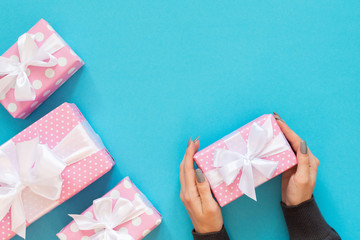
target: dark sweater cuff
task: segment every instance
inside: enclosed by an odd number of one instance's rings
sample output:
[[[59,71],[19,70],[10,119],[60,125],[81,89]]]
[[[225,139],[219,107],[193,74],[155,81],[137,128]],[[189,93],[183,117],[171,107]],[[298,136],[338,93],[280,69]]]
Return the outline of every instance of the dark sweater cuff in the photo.
[[[281,201],[281,205],[291,240],[305,239],[310,240],[320,240],[341,239],[337,233],[327,224],[320,211],[315,201],[313,195],[312,198],[296,206],[287,206]]]
[[[194,228],[192,232],[192,233],[194,240],[229,240],[229,239],[228,235],[224,226],[223,226],[221,230],[219,232],[205,233],[206,234],[197,233]]]

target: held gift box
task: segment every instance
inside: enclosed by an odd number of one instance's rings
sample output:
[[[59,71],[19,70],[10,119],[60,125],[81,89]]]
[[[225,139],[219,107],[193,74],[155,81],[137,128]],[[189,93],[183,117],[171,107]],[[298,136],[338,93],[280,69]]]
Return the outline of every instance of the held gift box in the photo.
[[[290,146],[274,118],[272,114],[265,114],[233,132],[200,151],[195,154],[194,158],[197,165],[204,173],[210,184],[213,193],[220,206],[222,207],[245,194],[256,201],[255,187],[278,175],[297,164],[296,156]]]
[[[110,170],[115,163],[99,137],[93,130],[79,110],[74,104],[64,103],[2,145],[0,147],[0,240],[11,239],[16,233],[25,239],[26,227],[56,207],[72,197]]]
[[[0,57],[0,102],[14,118],[24,119],[29,115],[44,101],[53,93],[79,69],[85,64],[64,41],[45,20],[41,19],[38,23],[31,28],[28,32],[20,36],[17,42]]]
[[[93,239],[111,240],[115,239],[134,240],[142,239],[161,223],[162,217],[159,213],[149,201],[131,181],[127,176],[115,187],[101,198],[94,200],[93,205],[91,206],[80,215],[70,215],[74,220],[61,230],[57,235],[60,240],[70,240]]]

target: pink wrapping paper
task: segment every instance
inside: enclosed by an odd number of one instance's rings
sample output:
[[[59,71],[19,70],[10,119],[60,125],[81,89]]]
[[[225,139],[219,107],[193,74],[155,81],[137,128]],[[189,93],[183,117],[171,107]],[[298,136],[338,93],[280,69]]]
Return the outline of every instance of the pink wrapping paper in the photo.
[[[162,217],[159,213],[143,194],[139,190],[131,181],[127,176],[115,187],[109,192],[102,197],[111,197],[115,203],[120,196],[129,200],[133,202],[136,198],[140,198],[148,205],[148,210],[143,214],[133,220],[120,225],[115,228],[116,231],[125,231],[129,233],[135,240],[141,239],[151,232],[155,228],[161,223]],[[85,237],[88,237],[94,235],[96,231],[90,230],[84,231],[79,229],[75,221],[73,221],[60,231],[57,235],[60,240],[74,240],[89,239]],[[91,206],[81,214],[94,217],[93,206]]]
[[[238,185],[240,179],[241,171],[238,176],[233,183],[228,186],[224,183],[217,187],[212,190],[213,194],[220,205],[222,207],[238,198],[244,194],[239,190]],[[221,148],[228,149],[223,139],[221,139],[202,150],[196,153],[194,157],[196,163],[200,169],[204,172],[214,169],[212,165],[213,161],[214,151],[217,148]],[[275,172],[272,177],[273,178],[297,164],[296,156],[289,146],[289,150],[282,152],[278,154],[267,157],[265,159],[273,161],[278,161],[279,163]],[[281,133],[281,131],[274,117],[270,114],[266,114],[258,118],[238,129],[232,133],[239,132],[247,144],[249,132],[253,123],[256,122],[260,125],[264,123],[268,116],[270,116],[273,128],[273,131],[275,136]]]
[[[33,222],[70,198],[98,179],[112,168],[114,162],[111,156],[105,148],[73,164],[66,167],[62,174],[63,184],[62,189],[62,193],[59,200],[55,201],[51,201],[44,198],[30,198],[26,189],[23,193],[24,207],[27,214],[31,215],[27,225],[29,225]],[[87,122],[79,110],[74,104],[64,103],[24,130],[8,141],[16,143],[30,140],[38,136],[41,144],[47,144],[51,150],[73,129],[80,123]],[[0,222],[0,239],[4,240],[9,239],[15,235],[11,230],[11,209],[8,214]]]
[[[44,101],[64,83],[80,68],[85,64],[66,43],[63,48],[53,54],[58,60],[58,64],[53,67],[43,67],[29,66],[27,71],[28,77],[35,90],[36,98],[34,101],[23,101],[25,102],[16,101],[14,95],[14,89],[10,89],[5,96],[0,96],[0,102],[14,118],[19,118],[24,119],[29,115]],[[56,31],[44,20],[42,19],[27,32],[30,34],[35,34],[35,41],[39,47]],[[12,58],[19,60],[19,56],[17,43],[16,43],[2,55],[3,57]]]

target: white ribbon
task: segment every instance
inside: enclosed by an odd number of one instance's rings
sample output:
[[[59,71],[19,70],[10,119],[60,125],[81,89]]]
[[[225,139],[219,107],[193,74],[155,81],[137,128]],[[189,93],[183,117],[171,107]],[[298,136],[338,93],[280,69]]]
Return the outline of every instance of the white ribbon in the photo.
[[[62,183],[61,174],[66,166],[76,162],[100,150],[103,146],[94,135],[95,134],[86,122],[79,124],[60,142],[51,150],[47,145],[39,143],[39,138],[37,137],[29,141],[26,141],[15,144],[11,141],[4,144],[0,149],[0,220],[4,218],[11,208],[11,230],[25,239],[26,233],[26,226],[27,214],[24,208],[22,195],[25,189],[29,189],[36,196],[40,196],[50,200],[56,201],[60,198],[62,187]]]
[[[113,208],[113,199],[106,197],[104,198],[100,198],[93,201],[93,206],[94,218],[83,215],[70,215],[74,220],[78,226],[80,230],[95,230],[95,234],[89,237],[90,240],[133,240],[132,236],[126,232],[119,231],[115,231],[114,228],[120,225],[132,220],[146,212],[147,206],[139,198],[131,202],[127,199],[123,198],[118,199]]]
[[[5,96],[8,91],[12,88],[15,88],[14,94],[17,101],[30,101],[35,100],[36,97],[34,89],[28,78],[26,71],[27,67],[31,66],[44,67],[53,67],[58,63],[57,58],[51,55],[65,46],[64,42],[54,32],[39,48],[35,42],[35,36],[27,33],[25,33],[19,37],[17,42],[20,61],[11,58],[7,58],[0,56],[0,75],[7,75],[0,79],[0,96]]]
[[[241,171],[240,181],[237,187],[245,194],[256,201],[255,187],[273,176],[278,164],[278,161],[271,161],[263,158],[288,150],[289,146],[281,132],[276,136],[274,137],[272,124],[270,116],[269,116],[262,126],[254,122],[251,127],[247,144],[238,132],[225,136],[224,141],[229,149],[215,149],[213,161],[213,166],[216,168],[205,173],[212,187],[215,188],[224,182],[225,182],[227,186],[233,183]]]

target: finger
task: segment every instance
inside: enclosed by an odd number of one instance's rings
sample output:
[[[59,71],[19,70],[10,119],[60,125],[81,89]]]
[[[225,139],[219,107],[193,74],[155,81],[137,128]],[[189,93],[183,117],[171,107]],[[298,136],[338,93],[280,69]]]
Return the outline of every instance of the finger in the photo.
[[[317,172],[319,164],[319,160],[314,156],[311,154],[309,155],[310,163],[310,175],[313,181],[316,181]]]
[[[300,147],[300,143],[302,140],[294,131],[289,128],[289,127],[284,121],[278,114],[274,112],[274,117],[276,120],[281,130],[289,142],[291,146],[294,150],[295,151]]]
[[[190,137],[188,142],[188,146],[184,157],[184,174],[185,184],[186,194],[190,197],[192,198],[198,196],[198,192],[197,192],[195,176],[194,161],[193,157],[197,150],[199,146],[198,140],[196,138],[193,142]]]
[[[185,187],[184,171],[184,167],[182,166],[184,166],[184,162],[182,161],[180,165],[180,175],[179,173],[180,177],[181,191],[183,191]]]
[[[281,186],[282,192],[286,190],[289,182],[290,177],[295,174],[297,169],[297,165],[296,165],[292,167],[286,171],[282,173],[282,177]]]
[[[297,165],[294,166],[282,173],[282,181],[286,181],[287,180],[295,173],[297,169]]]
[[[308,150],[307,145],[305,141],[303,141],[300,143],[300,147],[298,149],[297,154],[297,158],[298,164],[296,173],[300,178],[301,179],[305,180],[304,181],[308,179],[310,175],[310,163]]]
[[[201,199],[202,205],[207,206],[214,203],[215,201],[212,195],[209,183],[201,170],[202,169],[196,169],[196,185]]]
[[[185,166],[185,171],[188,170],[194,170],[194,160],[193,158],[199,147],[199,143],[198,136],[194,141],[190,139],[189,138],[187,149],[184,158]]]

